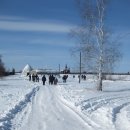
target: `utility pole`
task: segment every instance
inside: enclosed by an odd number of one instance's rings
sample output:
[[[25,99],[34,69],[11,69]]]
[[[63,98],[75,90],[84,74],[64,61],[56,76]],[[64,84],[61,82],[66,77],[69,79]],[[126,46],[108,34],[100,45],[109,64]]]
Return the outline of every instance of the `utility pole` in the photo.
[[[59,75],[60,73],[60,63],[59,65]]]
[[[59,79],[60,77],[60,73],[61,75],[60,68],[60,63],[59,66]]]
[[[81,81],[81,51],[80,53],[80,67],[79,80],[79,84]]]

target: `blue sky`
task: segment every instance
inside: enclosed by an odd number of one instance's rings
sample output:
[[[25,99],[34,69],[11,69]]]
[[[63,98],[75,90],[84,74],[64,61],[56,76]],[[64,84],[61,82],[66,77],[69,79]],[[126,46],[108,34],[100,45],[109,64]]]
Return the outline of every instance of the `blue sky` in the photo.
[[[69,37],[69,31],[80,23],[80,18],[74,0],[0,0],[0,53],[3,57],[4,62],[6,67],[11,69],[13,67],[17,69],[17,70],[21,70],[27,63],[31,65],[35,68],[51,68],[58,69],[58,65],[60,64],[62,69],[67,63],[70,68],[76,66],[74,59],[71,55],[71,50],[75,45],[74,41]],[[112,0],[109,9],[107,20],[108,26],[117,34],[123,35],[129,33],[130,25],[130,7],[129,9],[130,1],[128,0]],[[122,44],[122,48],[123,58],[120,63],[117,67],[115,71],[122,72],[126,72],[130,71],[130,62],[129,58],[130,50],[129,52],[130,46],[130,34],[121,39]]]

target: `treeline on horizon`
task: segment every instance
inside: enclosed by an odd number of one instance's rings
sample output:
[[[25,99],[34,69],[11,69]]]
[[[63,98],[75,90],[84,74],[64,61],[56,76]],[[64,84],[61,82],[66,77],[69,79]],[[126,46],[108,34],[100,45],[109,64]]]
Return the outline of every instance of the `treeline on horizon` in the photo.
[[[13,67],[11,72],[6,70],[6,69],[3,62],[1,57],[2,57],[0,54],[0,77],[11,75],[15,75],[15,69]]]

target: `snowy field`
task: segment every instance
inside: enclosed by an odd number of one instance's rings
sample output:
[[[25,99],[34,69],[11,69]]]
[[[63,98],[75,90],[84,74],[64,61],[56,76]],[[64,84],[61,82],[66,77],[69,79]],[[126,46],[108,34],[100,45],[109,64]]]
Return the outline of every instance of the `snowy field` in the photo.
[[[114,80],[103,80],[103,91],[98,93],[95,89],[96,79],[93,75],[87,75],[86,81],[82,80],[79,85],[77,75],[74,79],[72,75],[69,75],[66,83],[63,83],[61,78],[58,79],[59,81],[57,85],[49,85],[47,76],[47,81],[45,86],[42,85],[40,76],[40,83],[35,83],[28,81],[28,77],[24,77],[20,75],[10,76],[0,79],[0,130],[130,130],[130,76],[116,76],[110,77]]]

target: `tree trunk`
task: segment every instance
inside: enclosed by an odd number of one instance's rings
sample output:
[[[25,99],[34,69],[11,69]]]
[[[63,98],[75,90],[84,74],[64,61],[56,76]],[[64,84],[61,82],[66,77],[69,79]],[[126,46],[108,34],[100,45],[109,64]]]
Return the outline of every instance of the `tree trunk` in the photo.
[[[99,75],[97,85],[97,89],[98,91],[102,91],[102,72],[99,72]]]
[[[99,71],[98,78],[97,89],[98,91],[102,91],[102,82],[103,76],[102,78],[103,74],[102,75],[103,67],[103,44],[99,44],[101,45],[100,48],[100,53],[99,66]]]

